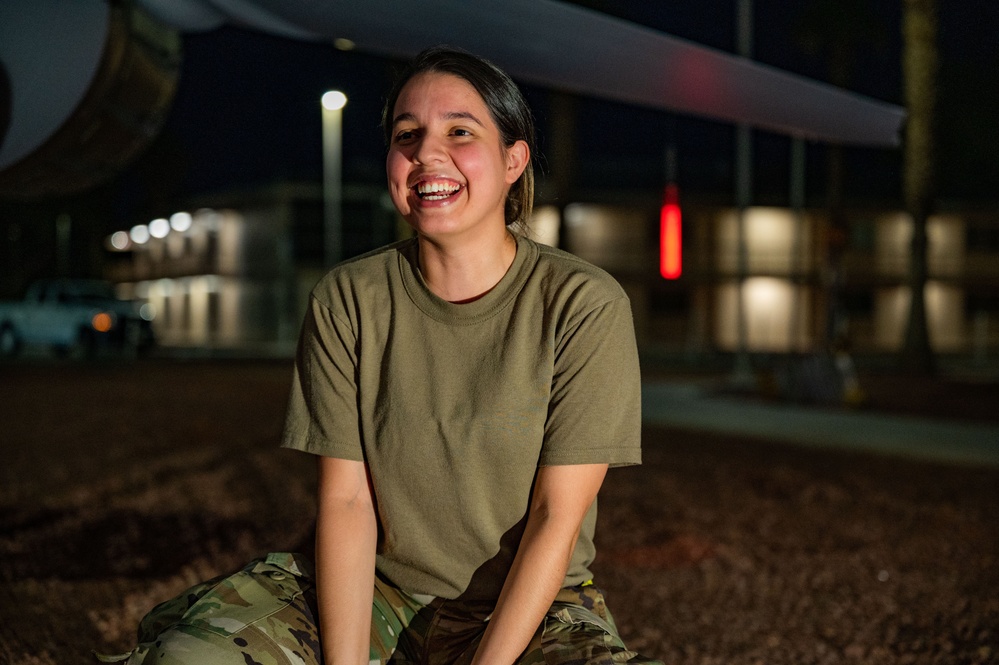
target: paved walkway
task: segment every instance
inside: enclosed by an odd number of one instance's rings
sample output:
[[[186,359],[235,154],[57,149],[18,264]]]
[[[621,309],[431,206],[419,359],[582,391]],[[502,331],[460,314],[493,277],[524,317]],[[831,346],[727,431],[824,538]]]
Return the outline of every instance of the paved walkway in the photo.
[[[643,420],[649,424],[756,437],[773,441],[819,447],[867,451],[923,459],[975,465],[999,466],[999,425],[978,424],[876,413],[775,403],[764,403],[733,396],[715,394],[695,384],[647,380],[643,385]]]

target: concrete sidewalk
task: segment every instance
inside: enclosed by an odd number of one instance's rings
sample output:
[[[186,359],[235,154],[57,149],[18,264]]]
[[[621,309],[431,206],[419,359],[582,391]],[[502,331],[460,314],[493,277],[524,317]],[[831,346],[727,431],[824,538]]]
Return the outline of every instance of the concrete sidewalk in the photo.
[[[642,390],[643,421],[649,424],[753,437],[779,442],[826,448],[835,448],[962,464],[999,466],[999,426],[884,414],[875,412],[804,406],[784,403],[764,403],[734,396],[716,394],[696,384],[662,381],[645,381]]]

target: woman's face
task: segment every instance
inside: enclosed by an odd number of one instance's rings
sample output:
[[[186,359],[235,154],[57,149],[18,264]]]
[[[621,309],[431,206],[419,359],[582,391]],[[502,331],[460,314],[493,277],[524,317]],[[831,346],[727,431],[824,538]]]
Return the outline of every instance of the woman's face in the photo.
[[[411,226],[422,235],[441,239],[505,229],[504,207],[509,188],[523,172],[529,158],[529,150],[525,142],[519,141],[508,148],[503,145],[499,130],[483,100],[471,84],[454,75],[429,72],[414,76],[403,88],[392,112],[392,133],[386,164],[390,194],[396,207]]]

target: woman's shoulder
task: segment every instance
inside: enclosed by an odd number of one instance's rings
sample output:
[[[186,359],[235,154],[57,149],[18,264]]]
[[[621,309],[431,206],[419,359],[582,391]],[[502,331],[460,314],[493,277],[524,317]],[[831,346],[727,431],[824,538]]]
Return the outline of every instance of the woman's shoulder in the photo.
[[[538,258],[536,268],[540,281],[552,289],[555,294],[572,294],[603,302],[627,298],[624,290],[616,279],[605,270],[569,252],[529,240],[537,246]]]

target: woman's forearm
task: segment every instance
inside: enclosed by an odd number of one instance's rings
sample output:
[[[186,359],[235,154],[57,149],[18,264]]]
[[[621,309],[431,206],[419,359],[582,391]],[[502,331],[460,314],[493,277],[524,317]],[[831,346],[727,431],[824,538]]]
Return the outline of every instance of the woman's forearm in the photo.
[[[320,633],[324,662],[328,665],[354,665],[367,664],[369,660],[371,609],[373,596],[377,524],[366,476],[364,486],[351,495],[342,491],[343,485],[337,483],[337,476],[344,477],[334,471],[324,479],[321,471],[316,540],[316,570]]]
[[[538,472],[525,531],[494,611],[473,660],[473,665],[509,665],[517,660],[536,633],[562,585],[578,538],[583,518],[595,499],[607,469],[605,464],[541,467]]]
[[[560,524],[549,515],[532,514],[529,519],[514,562],[479,647],[472,661],[473,665],[508,665],[515,662],[529,644],[545,616],[562,584],[578,534],[578,526]]]

